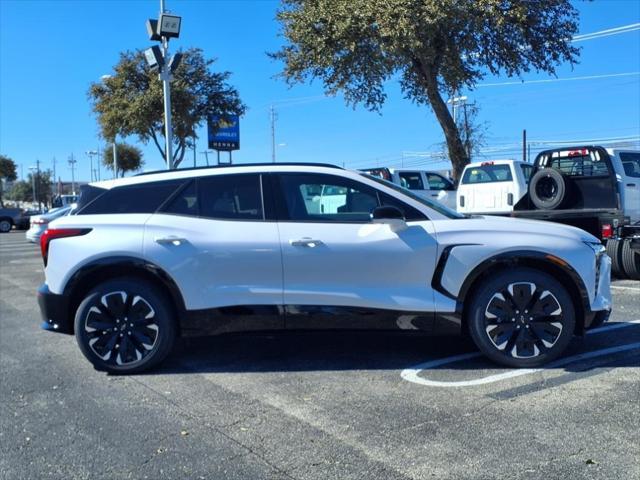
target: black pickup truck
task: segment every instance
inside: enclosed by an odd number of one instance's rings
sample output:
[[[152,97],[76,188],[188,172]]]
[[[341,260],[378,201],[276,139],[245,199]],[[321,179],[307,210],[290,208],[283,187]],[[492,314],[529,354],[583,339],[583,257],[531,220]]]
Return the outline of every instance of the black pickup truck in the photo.
[[[527,193],[516,204],[511,215],[515,217],[535,219],[561,223],[578,227],[594,235],[607,245],[607,252],[612,258],[612,269],[614,274],[640,280],[640,224],[631,224],[630,218],[625,212],[624,194],[625,184],[621,181],[625,173],[622,165],[617,165],[604,147],[598,146],[580,146],[547,150],[539,153],[536,158]]]

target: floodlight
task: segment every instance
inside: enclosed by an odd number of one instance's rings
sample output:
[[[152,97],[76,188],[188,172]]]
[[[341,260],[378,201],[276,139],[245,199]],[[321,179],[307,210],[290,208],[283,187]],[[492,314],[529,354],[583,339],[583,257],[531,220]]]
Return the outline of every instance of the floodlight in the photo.
[[[158,22],[156,33],[162,37],[171,38],[177,38],[179,37],[181,22],[181,17],[173,15],[162,13]]]
[[[183,54],[178,52],[178,53],[174,54],[169,61],[168,65],[170,73],[173,74],[177,69],[181,62]]]
[[[147,62],[149,66],[152,70],[159,70],[163,67],[164,61],[161,50],[158,46],[153,46],[145,50],[144,53]]]
[[[158,21],[155,19],[148,19],[146,23],[147,32],[149,36],[149,39],[153,41],[159,41],[161,40],[161,36],[157,33],[157,29]]]

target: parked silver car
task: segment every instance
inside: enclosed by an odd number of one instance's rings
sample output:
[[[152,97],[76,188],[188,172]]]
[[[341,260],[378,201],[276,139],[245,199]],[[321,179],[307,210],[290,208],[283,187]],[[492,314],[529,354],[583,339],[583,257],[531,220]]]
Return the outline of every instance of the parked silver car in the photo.
[[[38,243],[41,235],[48,227],[49,222],[61,217],[68,215],[73,210],[73,205],[64,207],[54,209],[45,214],[31,216],[30,221],[30,227],[26,234],[26,238],[29,242]]]

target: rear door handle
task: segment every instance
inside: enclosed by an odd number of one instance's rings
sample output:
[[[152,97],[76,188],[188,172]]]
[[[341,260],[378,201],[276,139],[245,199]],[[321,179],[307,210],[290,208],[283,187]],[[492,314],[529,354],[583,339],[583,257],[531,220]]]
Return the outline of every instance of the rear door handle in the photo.
[[[161,245],[173,245],[178,246],[186,242],[186,239],[175,236],[169,236],[165,237],[155,237],[154,240],[157,243]]]
[[[290,243],[292,246],[305,247],[313,248],[317,246],[322,245],[322,241],[309,238],[305,238],[307,237],[297,240],[290,240]]]

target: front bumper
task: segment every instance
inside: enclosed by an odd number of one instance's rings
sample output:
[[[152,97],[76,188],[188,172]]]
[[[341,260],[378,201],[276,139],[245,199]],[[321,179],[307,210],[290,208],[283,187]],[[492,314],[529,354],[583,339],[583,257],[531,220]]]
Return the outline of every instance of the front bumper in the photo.
[[[40,327],[46,330],[69,334],[73,334],[73,321],[69,315],[69,299],[64,295],[59,295],[51,293],[47,285],[43,284],[39,288],[37,292],[38,302],[40,309],[43,322]]]
[[[602,323],[602,321],[595,322],[596,318],[604,317],[608,320],[612,307],[612,297],[610,284],[611,282],[611,259],[605,253],[598,258],[598,271],[597,282],[593,301],[591,303],[590,311],[585,316],[585,328],[589,328],[592,323]]]

